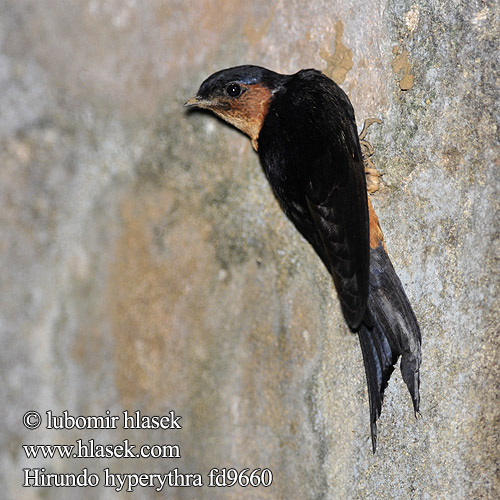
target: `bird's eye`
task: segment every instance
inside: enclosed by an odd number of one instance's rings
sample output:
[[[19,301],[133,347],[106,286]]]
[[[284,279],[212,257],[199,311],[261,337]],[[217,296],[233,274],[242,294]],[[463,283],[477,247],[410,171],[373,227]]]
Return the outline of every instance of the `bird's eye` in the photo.
[[[233,97],[237,97],[241,95],[242,91],[241,86],[235,83],[231,83],[225,88],[225,92],[228,96]]]

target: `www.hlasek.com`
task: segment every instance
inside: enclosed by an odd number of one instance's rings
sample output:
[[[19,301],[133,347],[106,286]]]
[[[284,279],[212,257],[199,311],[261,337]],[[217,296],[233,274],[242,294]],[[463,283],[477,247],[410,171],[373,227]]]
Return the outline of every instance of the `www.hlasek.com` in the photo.
[[[273,480],[272,470],[265,468],[246,469],[224,468],[213,468],[204,476],[199,473],[182,473],[177,467],[165,473],[114,473],[108,468],[103,469],[101,473],[91,472],[85,467],[78,473],[50,473],[43,467],[36,468],[23,468],[23,487],[95,487],[99,485],[129,492],[139,487],[149,487],[161,492],[165,487],[229,487],[236,486],[267,487],[271,485]],[[83,459],[160,458],[175,459],[181,458],[180,446],[176,444],[150,444],[134,445],[126,438],[120,444],[101,444],[92,439],[84,441],[78,438],[74,444],[23,444],[22,448],[27,459]],[[72,416],[66,410],[59,416],[47,410],[45,428],[51,430],[76,429],[118,429],[120,421],[123,429],[182,429],[180,422],[181,417],[172,410],[166,415],[144,415],[137,411],[130,413],[124,410],[121,415],[112,415],[108,409],[103,416]],[[43,420],[41,414],[35,411],[28,411],[23,417],[23,422],[26,428],[35,429],[41,426]]]

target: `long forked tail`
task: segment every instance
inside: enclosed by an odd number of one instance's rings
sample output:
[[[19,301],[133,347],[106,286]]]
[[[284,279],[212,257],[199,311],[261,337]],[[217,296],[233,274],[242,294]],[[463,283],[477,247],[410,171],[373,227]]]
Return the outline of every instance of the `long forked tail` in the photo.
[[[420,398],[419,394],[421,354],[421,333],[416,318],[396,273],[381,241],[378,246],[370,250],[370,270],[368,304],[365,318],[358,331],[366,373],[368,387],[372,444],[374,454],[376,449],[377,429],[376,422],[380,415],[384,392],[399,356],[401,356],[401,373],[412,398],[415,414],[418,415]]]

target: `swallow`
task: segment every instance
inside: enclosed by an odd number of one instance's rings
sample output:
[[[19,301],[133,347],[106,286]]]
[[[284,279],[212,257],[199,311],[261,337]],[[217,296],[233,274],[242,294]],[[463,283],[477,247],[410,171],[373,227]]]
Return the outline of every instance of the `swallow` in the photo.
[[[346,322],[359,337],[368,387],[372,449],[375,454],[377,438],[377,421],[380,415],[385,390],[397,361],[401,357],[400,370],[412,399],[415,416],[419,414],[420,395],[421,335],[417,320],[401,283],[388,256],[381,228],[368,196],[364,163],[353,108],[346,94],[334,81],[315,69],[305,69],[291,75],[280,74],[258,66],[244,65],[215,72],[202,83],[197,94],[185,103],[185,107],[195,107],[209,110],[250,137],[253,147],[257,151],[263,170],[282,209],[304,238],[309,242],[332,276]]]

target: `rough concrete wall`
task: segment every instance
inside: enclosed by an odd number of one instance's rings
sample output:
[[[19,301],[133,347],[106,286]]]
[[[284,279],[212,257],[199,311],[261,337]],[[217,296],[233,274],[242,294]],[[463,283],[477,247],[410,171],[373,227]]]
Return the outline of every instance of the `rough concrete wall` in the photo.
[[[163,496],[174,499],[250,498],[263,499],[478,499],[499,497],[498,284],[499,235],[498,96],[495,68],[498,55],[498,5],[493,1],[276,1],[74,0],[4,0],[0,2],[0,125],[1,317],[2,428],[0,432],[0,490],[7,499],[119,498],[113,488],[22,488],[23,468],[45,467],[46,472],[102,472],[105,467],[116,473],[181,471],[206,474],[212,467],[271,468],[275,477],[271,488],[164,488]],[[398,371],[389,385],[379,429],[379,448],[373,457],[369,441],[368,404],[360,348],[344,323],[330,279],[319,260],[278,209],[248,139],[207,114],[185,114],[182,103],[212,71],[240,63],[256,63],[284,73],[315,66],[335,78],[351,96],[359,122],[374,115],[384,121],[369,131],[385,186],[372,198],[384,229],[389,250],[423,330],[422,419],[415,421]],[[21,418],[27,410],[102,416],[106,410],[118,415],[125,409],[151,415],[174,411],[182,417],[183,430],[70,430],[24,429]],[[181,459],[26,459],[21,444],[72,444],[78,438],[104,443],[175,443],[181,447]],[[159,498],[153,488],[137,487],[132,498]]]

